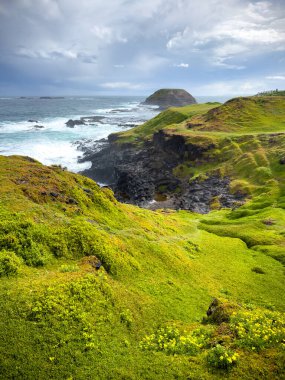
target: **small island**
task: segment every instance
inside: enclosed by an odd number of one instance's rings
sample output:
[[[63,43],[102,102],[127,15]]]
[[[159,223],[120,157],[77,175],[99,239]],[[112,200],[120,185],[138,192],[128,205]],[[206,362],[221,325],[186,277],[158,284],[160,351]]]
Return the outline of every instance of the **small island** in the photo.
[[[183,106],[197,103],[196,99],[184,89],[160,89],[155,92],[146,99],[142,104],[151,105],[155,105],[159,106],[159,109],[162,110],[166,109],[170,107],[179,107]]]

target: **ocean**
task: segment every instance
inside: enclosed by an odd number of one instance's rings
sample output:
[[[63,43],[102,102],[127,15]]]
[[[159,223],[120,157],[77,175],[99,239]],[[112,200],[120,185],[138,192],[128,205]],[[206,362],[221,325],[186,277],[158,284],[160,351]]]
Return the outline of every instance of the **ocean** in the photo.
[[[126,130],[134,126],[139,125],[158,114],[157,108],[140,104],[146,97],[132,96],[110,96],[82,97],[0,97],[0,155],[22,155],[34,158],[46,165],[62,165],[71,171],[76,172],[89,168],[91,164],[90,162],[79,163],[78,159],[84,154],[80,149],[80,142],[88,143],[105,138],[111,133]],[[72,129],[65,124],[69,119],[78,120],[84,117],[84,124],[75,125]],[[198,98],[198,102],[211,101],[224,101],[229,98],[205,98]]]

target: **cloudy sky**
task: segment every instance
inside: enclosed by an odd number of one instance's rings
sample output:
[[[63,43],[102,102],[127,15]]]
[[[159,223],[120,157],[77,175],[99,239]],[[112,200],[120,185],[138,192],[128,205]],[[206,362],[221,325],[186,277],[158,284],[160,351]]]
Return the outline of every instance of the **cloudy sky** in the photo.
[[[159,88],[185,88],[194,95],[234,95],[253,94],[259,91],[278,88],[285,89],[285,0],[258,1],[236,0],[56,0],[0,0],[0,95],[47,95],[148,94]]]

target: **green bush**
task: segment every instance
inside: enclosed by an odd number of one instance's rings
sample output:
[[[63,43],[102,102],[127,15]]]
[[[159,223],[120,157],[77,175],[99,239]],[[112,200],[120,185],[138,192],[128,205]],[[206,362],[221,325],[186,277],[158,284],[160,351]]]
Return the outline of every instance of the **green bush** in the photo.
[[[218,344],[208,352],[207,359],[209,365],[215,368],[222,369],[228,369],[234,366],[237,362],[239,355],[235,352],[227,348],[222,346]]]
[[[19,268],[21,265],[21,261],[16,255],[13,251],[2,250],[0,253],[0,277],[5,276],[16,275],[18,272]]]
[[[45,264],[51,254],[49,247],[48,242],[52,240],[52,235],[45,226],[38,226],[31,222],[21,222],[18,221],[14,222],[0,222],[0,249],[4,249],[15,252],[16,256],[22,257],[25,263],[30,266],[41,266]]]

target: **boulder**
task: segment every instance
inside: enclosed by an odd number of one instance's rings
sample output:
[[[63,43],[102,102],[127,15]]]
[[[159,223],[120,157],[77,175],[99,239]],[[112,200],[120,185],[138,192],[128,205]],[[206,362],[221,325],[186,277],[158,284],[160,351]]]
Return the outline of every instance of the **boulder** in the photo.
[[[160,89],[148,97],[143,103],[147,105],[158,105],[160,110],[166,109],[170,107],[178,107],[197,103],[196,99],[190,94],[186,91],[182,89]]]
[[[83,125],[85,124],[84,120],[74,120],[70,119],[65,123],[67,127],[72,128],[74,128],[75,125]]]

